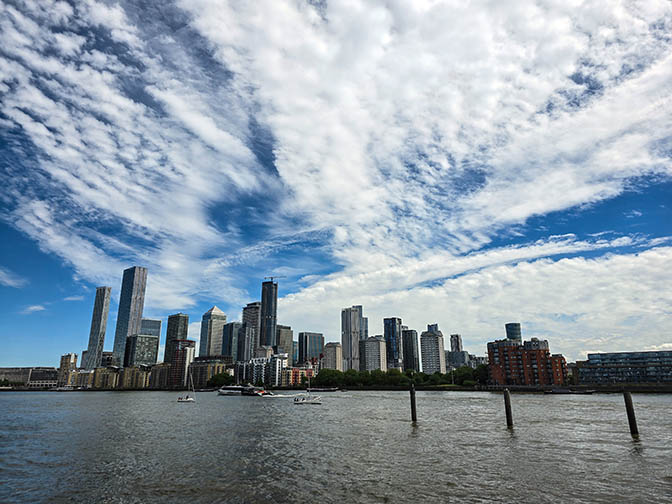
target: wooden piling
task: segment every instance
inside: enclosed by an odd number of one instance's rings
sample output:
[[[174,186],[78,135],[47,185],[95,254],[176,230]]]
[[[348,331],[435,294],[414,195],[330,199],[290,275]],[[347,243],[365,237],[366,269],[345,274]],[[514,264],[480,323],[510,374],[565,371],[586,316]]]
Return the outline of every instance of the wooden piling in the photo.
[[[504,397],[506,417],[507,427],[509,429],[513,428],[513,423],[511,405],[510,393],[508,389],[504,389]]]
[[[631,393],[628,391],[624,391],[623,394],[629,425],[631,435],[634,437],[639,435],[635,414],[632,399]]]
[[[415,394],[415,387],[413,383],[412,382],[410,389],[411,413],[411,418],[413,423],[417,423],[416,399]]]

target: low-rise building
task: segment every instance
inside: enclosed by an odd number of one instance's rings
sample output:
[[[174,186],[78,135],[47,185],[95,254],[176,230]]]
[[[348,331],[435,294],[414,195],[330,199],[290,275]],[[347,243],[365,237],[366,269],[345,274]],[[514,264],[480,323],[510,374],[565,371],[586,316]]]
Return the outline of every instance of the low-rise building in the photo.
[[[126,367],[121,371],[119,381],[118,387],[122,389],[145,389],[149,387],[150,372],[151,368],[148,366],[132,366],[130,367]]]
[[[644,352],[632,352],[600,353],[588,354],[588,360],[576,362],[579,384],[611,384],[620,383],[643,384],[667,384],[672,383],[672,351],[648,351]]]
[[[161,363],[151,367],[149,382],[149,388],[154,389],[165,389],[169,387],[169,382],[171,374],[171,363]]]
[[[342,347],[341,343],[335,342],[329,342],[324,347],[324,356],[321,364],[321,368],[326,369],[334,369],[339,371],[343,371],[343,360]]]
[[[69,384],[71,372],[77,368],[77,353],[67,353],[61,356],[60,365],[58,370],[57,385],[60,387],[65,386]]]
[[[314,372],[313,368],[307,367],[292,367],[290,368],[286,368],[282,371],[281,386],[286,387],[291,387],[303,385],[302,384],[304,376],[306,379],[314,377]]]
[[[94,369],[93,388],[98,389],[115,389],[119,386],[120,368],[112,366],[114,367],[102,367]]]
[[[193,378],[195,388],[205,388],[209,380],[215,375],[225,373],[228,368],[233,366],[233,358],[229,355],[218,355],[212,356],[196,357],[189,367],[190,372]]]
[[[565,359],[561,354],[550,354],[548,340],[540,340],[536,338],[523,342],[517,339],[508,338],[488,343],[489,375],[492,383],[498,385],[522,385],[527,386],[564,385],[567,380],[567,367]]]

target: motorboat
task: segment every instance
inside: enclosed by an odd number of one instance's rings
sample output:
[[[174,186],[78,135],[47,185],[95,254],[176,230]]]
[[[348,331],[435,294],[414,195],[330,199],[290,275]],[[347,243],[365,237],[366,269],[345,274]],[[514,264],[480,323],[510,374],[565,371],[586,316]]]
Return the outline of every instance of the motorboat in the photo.
[[[318,405],[322,404],[320,396],[312,396],[309,394],[304,395],[299,395],[294,397],[293,404],[298,405],[314,404]]]
[[[246,387],[239,385],[234,385],[232,386],[224,386],[217,390],[218,395],[229,396],[240,396],[242,392]]]

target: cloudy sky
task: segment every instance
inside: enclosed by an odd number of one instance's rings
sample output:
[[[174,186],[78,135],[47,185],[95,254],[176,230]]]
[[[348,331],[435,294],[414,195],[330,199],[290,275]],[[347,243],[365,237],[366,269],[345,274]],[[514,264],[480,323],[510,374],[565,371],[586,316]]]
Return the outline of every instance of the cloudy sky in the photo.
[[[149,267],[145,316],[164,318],[180,310],[190,314],[195,339],[201,315],[215,303],[236,321],[244,304],[259,299],[262,277],[280,274],[279,322],[303,330],[324,332],[327,341],[340,340],[340,309],[362,303],[372,334],[382,333],[382,317],[397,316],[417,331],[436,321],[445,334],[460,332],[470,353],[485,354],[485,342],[503,337],[505,322],[520,321],[525,337],[540,336],[573,361],[589,352],[672,348],[672,4],[667,1],[405,1],[339,0],[234,2],[202,0],[168,2],[10,1],[0,2],[0,321],[0,365],[57,365],[60,354],[86,348],[96,285],[111,285],[114,291],[105,349],[111,349],[122,270],[134,264]]]

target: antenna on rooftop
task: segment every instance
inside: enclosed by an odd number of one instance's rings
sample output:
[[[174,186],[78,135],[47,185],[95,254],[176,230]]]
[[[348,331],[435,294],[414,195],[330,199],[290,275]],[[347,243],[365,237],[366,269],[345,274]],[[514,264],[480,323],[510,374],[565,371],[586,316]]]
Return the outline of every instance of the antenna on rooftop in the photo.
[[[282,278],[286,278],[286,276],[268,276],[264,277],[265,280],[270,279],[272,282],[275,279]]]

